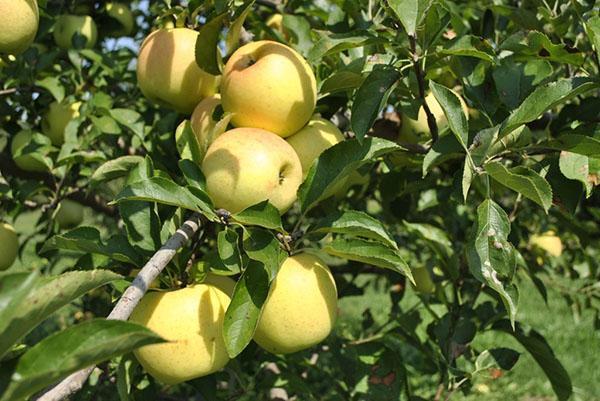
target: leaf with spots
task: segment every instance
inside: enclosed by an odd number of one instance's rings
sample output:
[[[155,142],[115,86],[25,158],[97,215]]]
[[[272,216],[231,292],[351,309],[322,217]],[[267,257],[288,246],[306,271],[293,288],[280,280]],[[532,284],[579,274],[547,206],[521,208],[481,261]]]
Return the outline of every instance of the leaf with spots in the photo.
[[[490,199],[486,199],[477,209],[477,219],[474,225],[467,250],[467,257],[470,270],[474,277],[498,293],[504,304],[513,325],[516,317],[518,299],[517,287],[511,283],[516,267],[516,257],[513,246],[507,239],[510,232],[510,222],[506,213],[500,206]]]

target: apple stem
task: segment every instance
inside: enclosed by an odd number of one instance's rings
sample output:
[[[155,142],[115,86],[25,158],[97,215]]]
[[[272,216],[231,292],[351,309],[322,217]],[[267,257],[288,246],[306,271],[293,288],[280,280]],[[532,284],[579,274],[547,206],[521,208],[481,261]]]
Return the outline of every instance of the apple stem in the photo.
[[[125,291],[106,319],[113,320],[127,320],[146,292],[149,286],[159,275],[176,254],[200,228],[205,221],[200,214],[195,213],[185,222],[150,259],[140,271],[131,284]],[[80,390],[95,367],[91,366],[74,373],[40,396],[36,401],[61,401]]]

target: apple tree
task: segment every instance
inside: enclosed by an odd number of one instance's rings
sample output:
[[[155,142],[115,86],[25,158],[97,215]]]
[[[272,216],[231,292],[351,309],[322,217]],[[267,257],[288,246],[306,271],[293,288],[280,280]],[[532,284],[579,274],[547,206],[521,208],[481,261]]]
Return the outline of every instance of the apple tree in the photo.
[[[600,99],[600,16],[593,0],[515,1],[387,0],[187,1],[0,0],[0,400],[407,400],[447,400],[474,395],[477,379],[510,371],[524,358],[535,360],[558,401],[573,399],[572,377],[539,328],[522,322],[519,305],[529,299],[563,298],[577,316],[585,311],[595,314],[596,331],[600,325],[600,225]],[[539,308],[547,322],[557,318],[550,309]]]

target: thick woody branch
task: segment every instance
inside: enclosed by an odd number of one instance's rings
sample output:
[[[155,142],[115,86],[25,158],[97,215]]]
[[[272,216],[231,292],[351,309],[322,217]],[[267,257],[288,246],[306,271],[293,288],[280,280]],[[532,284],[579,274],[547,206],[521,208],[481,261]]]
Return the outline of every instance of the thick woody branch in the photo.
[[[184,223],[176,232],[153,256],[141,270],[132,283],[123,294],[107,318],[113,320],[127,320],[146,292],[149,286],[159,275],[176,254],[199,229],[202,224],[202,217],[198,214],[194,214],[191,218]],[[57,385],[39,397],[36,401],[59,401],[66,398],[80,390],[95,367],[91,366],[70,375]]]
[[[419,95],[423,104],[423,108],[426,114],[428,126],[430,130],[432,137],[433,144],[437,141],[438,137],[438,129],[437,124],[435,118],[430,109],[425,99],[425,86],[423,72],[421,68],[420,61],[416,51],[416,39],[415,35],[409,35],[410,48],[411,50],[413,60],[413,64],[418,85]]]

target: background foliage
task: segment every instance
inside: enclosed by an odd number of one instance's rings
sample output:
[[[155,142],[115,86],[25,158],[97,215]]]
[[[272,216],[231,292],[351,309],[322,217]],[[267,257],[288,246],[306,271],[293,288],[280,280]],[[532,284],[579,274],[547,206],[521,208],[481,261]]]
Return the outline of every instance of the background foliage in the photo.
[[[7,401],[31,395],[80,367],[103,361],[75,400],[196,399],[248,400],[295,397],[299,400],[496,399],[597,399],[600,390],[593,351],[600,346],[599,197],[600,145],[598,84],[600,37],[600,18],[592,0],[457,1],[436,0],[240,2],[226,1],[132,1],[137,31],[129,38],[111,38],[116,21],[107,17],[103,2],[40,0],[41,25],[34,46],[14,59],[3,55],[0,73],[0,211],[2,219],[16,225],[20,240],[19,261],[0,277],[0,387]],[[215,214],[195,160],[180,160],[173,131],[185,117],[149,103],[136,88],[135,63],[139,44],[152,28],[172,24],[200,29],[197,61],[208,71],[218,74],[217,45],[226,57],[247,35],[286,42],[307,58],[317,75],[320,97],[316,110],[346,132],[347,140],[325,152],[313,166],[299,193],[299,203],[281,219],[267,203],[228,218]],[[238,277],[250,262],[262,265],[268,275],[250,279],[264,291],[286,251],[318,248],[332,267],[341,300],[337,331],[315,349],[285,357],[270,355],[251,343],[252,323],[237,331],[225,327],[229,353],[237,356],[223,372],[174,387],[165,387],[145,374],[128,351],[160,339],[136,325],[102,320],[140,267],[194,210],[206,220],[202,234],[179,253],[160,278],[160,288],[178,287],[203,278],[207,270]],[[57,16],[86,3],[99,26],[101,40],[93,49],[60,50],[50,35]],[[398,138],[399,115],[415,117],[429,90],[439,102],[450,124],[443,130],[431,125],[432,138],[419,142]],[[54,147],[40,131],[41,117],[52,101],[82,101],[81,115],[67,125],[65,145]],[[10,153],[11,138],[24,129],[34,132],[31,142],[20,151],[47,165],[48,173],[29,173],[16,168]],[[66,197],[86,205],[85,225],[71,230],[60,229],[55,221],[56,207]],[[531,237],[551,230],[559,235],[566,249],[558,258],[532,246]],[[355,172],[367,176],[333,201],[322,199],[334,183]],[[423,268],[433,275],[435,290],[430,293],[415,292],[406,277]],[[284,13],[282,32],[265,25],[268,16]],[[247,304],[243,313],[256,319],[260,305]],[[467,102],[469,114],[464,114],[457,93]]]

